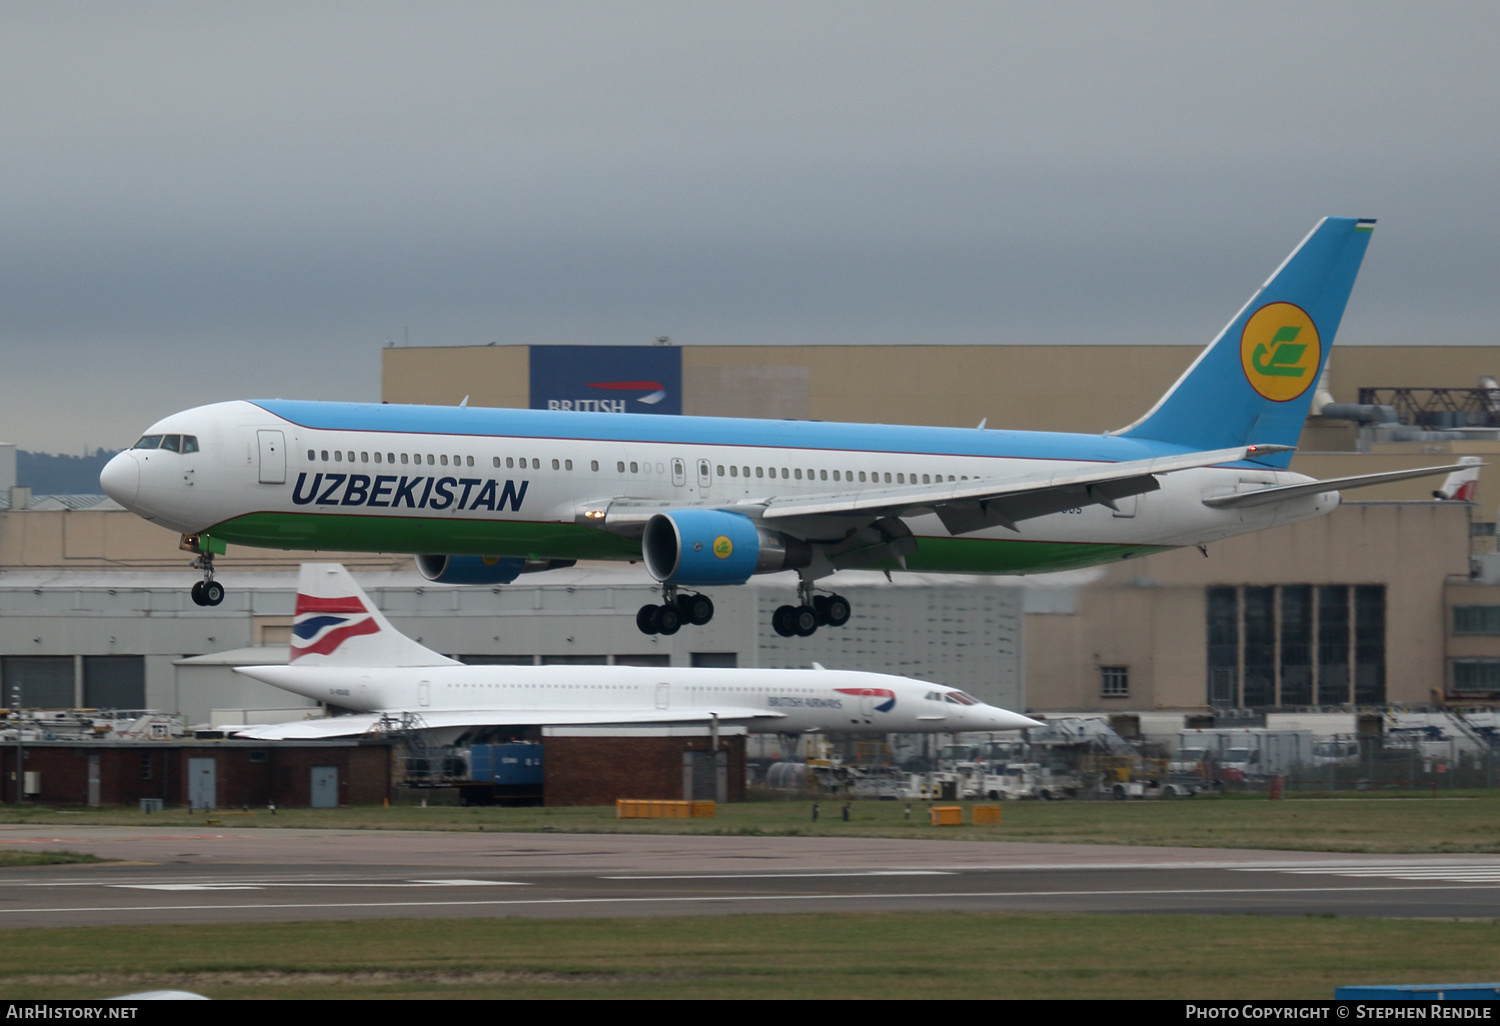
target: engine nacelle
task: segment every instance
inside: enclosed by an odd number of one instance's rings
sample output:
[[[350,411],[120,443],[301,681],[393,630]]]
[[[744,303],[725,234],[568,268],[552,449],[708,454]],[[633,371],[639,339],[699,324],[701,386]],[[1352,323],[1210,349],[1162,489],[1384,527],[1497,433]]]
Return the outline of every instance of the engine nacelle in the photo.
[[[524,571],[527,561],[523,558],[505,558],[472,556],[416,555],[415,560],[417,568],[424,578],[437,583],[467,585],[490,585],[511,583]]]
[[[811,563],[811,550],[806,542],[768,530],[743,515],[715,510],[689,509],[654,515],[647,523],[642,540],[643,555],[648,570],[658,582],[696,586],[743,583],[754,574],[801,568]]]

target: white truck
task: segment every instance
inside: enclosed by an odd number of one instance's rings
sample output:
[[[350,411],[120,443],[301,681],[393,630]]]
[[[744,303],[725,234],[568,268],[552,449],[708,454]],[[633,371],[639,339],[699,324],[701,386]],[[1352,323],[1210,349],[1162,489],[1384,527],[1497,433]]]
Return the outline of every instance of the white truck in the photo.
[[[1172,775],[1187,775],[1189,764],[1211,764],[1217,767],[1218,779],[1230,783],[1268,779],[1312,763],[1314,752],[1314,736],[1311,730],[1299,728],[1203,728],[1183,730],[1178,734],[1178,751],[1171,761]]]

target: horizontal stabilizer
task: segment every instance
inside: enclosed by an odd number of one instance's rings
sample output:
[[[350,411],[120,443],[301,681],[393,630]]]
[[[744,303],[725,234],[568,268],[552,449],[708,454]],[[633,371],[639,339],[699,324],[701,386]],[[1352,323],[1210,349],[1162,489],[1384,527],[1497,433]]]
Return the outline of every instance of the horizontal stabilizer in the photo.
[[[1214,509],[1247,508],[1327,492],[1346,490],[1452,472],[1471,465],[1458,464],[1436,467],[1401,470],[1265,488],[1254,491],[1207,498],[1202,500],[1204,505]]]

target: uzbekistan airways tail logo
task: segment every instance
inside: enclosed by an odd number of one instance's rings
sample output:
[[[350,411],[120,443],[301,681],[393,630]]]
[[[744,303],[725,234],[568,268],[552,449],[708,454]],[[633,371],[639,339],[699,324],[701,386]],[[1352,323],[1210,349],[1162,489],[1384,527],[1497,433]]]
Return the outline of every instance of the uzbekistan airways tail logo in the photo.
[[[289,661],[294,661],[303,656],[316,654],[325,655],[332,654],[347,638],[377,633],[380,627],[358,597],[320,598],[298,593]]]
[[[1318,332],[1309,314],[1291,303],[1271,303],[1257,310],[1248,320],[1242,333],[1241,349],[1242,367],[1249,383],[1261,396],[1272,401],[1285,402],[1302,395],[1314,382],[1322,357]]]
[[[666,391],[662,383],[651,381],[615,381],[613,382],[596,382],[586,383],[587,387],[615,391],[643,391],[650,394],[638,397],[636,401],[649,405],[659,404],[666,396]]]
[[[854,696],[869,700],[880,699],[885,700],[874,706],[875,711],[883,713],[890,712],[896,704],[896,696],[893,690],[874,688],[850,688],[848,689],[833,689],[839,693]]]

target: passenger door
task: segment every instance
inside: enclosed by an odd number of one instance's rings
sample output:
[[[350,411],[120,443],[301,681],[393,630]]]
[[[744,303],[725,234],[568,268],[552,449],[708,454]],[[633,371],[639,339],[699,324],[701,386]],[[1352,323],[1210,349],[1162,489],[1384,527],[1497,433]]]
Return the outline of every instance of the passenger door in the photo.
[[[260,459],[259,482],[269,484],[284,484],[286,477],[286,457],[283,431],[275,429],[261,429],[257,431]]]

